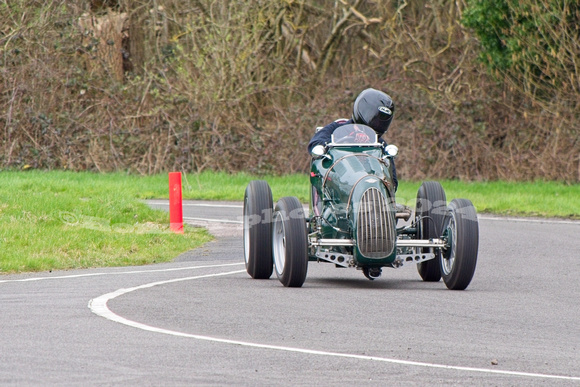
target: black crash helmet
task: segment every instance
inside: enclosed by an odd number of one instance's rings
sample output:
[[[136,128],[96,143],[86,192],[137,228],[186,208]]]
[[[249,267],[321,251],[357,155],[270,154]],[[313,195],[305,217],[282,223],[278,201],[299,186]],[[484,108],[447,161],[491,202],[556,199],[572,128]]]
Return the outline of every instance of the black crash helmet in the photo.
[[[355,123],[363,124],[369,126],[375,130],[379,136],[383,135],[388,129],[391,123],[395,109],[395,105],[390,96],[383,92],[375,89],[370,88],[361,92],[355,101],[353,109],[353,116],[352,118]]]

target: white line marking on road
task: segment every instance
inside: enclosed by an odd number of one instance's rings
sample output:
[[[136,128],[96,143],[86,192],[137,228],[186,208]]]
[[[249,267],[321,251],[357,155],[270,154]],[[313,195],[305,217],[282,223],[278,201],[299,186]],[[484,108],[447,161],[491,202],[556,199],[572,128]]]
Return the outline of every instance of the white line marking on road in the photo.
[[[216,203],[217,204],[201,203],[193,203],[183,202],[182,205],[185,206],[211,207],[235,208],[243,208],[243,205],[222,204]],[[168,206],[170,202],[166,201],[147,201],[147,203],[155,205],[163,205]]]
[[[225,339],[201,335],[191,334],[155,327],[127,319],[112,312],[108,307],[108,301],[125,294],[135,291],[171,283],[243,273],[245,270],[234,271],[203,275],[150,283],[131,288],[121,289],[98,297],[89,301],[88,306],[94,314],[115,322],[146,331],[180,337],[240,346],[313,355],[375,361],[402,365],[472,372],[495,374],[526,377],[536,378],[580,381],[580,377],[503,370],[456,366],[441,364],[394,359],[381,357],[334,352],[256,343],[236,340]]]
[[[161,272],[168,272],[211,268],[226,267],[244,264],[244,261],[239,263],[219,264],[212,265],[192,266],[185,267],[162,269],[144,270],[140,270],[116,272],[104,273],[103,272],[72,275],[48,277],[38,277],[10,280],[0,280],[0,283],[17,282],[30,282],[46,280],[69,279],[88,277],[115,275],[138,274]]]
[[[186,220],[200,221],[209,222],[226,223],[243,224],[243,222],[241,221],[230,220],[220,219],[200,218],[192,217],[183,217],[184,220]]]
[[[580,221],[568,220],[546,219],[536,219],[522,218],[510,217],[492,216],[478,215],[478,218],[483,220],[502,221],[522,222],[533,223],[538,223],[559,224],[563,224],[580,225]]]

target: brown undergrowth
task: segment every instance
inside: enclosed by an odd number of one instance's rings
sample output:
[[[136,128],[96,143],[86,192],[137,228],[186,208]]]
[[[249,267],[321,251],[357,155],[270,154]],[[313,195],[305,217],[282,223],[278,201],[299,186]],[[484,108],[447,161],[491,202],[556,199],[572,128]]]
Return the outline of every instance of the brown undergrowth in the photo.
[[[457,178],[472,180],[517,180],[540,179],[580,182],[579,93],[573,89],[537,97],[511,77],[489,73],[479,62],[480,43],[459,21],[466,5],[461,1],[431,0],[412,1],[270,1],[262,0],[194,1],[174,0],[104,1],[17,1],[0,3],[3,20],[0,29],[0,165],[4,168],[34,168],[109,171],[122,169],[147,175],[170,170],[199,171],[208,169],[232,172],[279,173],[307,171],[309,160],[305,147],[316,127],[349,114],[356,94],[368,86],[391,93],[396,103],[396,119],[387,136],[401,151],[398,163],[399,174],[408,179]],[[89,25],[104,24],[109,17],[124,21],[121,37],[109,38]],[[121,55],[113,60],[105,56],[104,51]],[[119,79],[119,57],[124,65]]]

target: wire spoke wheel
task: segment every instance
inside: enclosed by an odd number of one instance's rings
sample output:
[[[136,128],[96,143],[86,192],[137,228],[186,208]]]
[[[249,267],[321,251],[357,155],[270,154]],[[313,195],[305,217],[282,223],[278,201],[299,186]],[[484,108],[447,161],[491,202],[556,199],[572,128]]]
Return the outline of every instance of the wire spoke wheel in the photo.
[[[277,273],[283,273],[285,265],[286,257],[286,232],[283,219],[281,213],[276,212],[274,216],[273,223],[273,238],[272,242],[273,248],[273,254],[274,264],[276,268]]]
[[[466,199],[454,199],[449,205],[446,219],[444,236],[447,240],[447,246],[444,250],[440,260],[440,264],[443,280],[447,287],[452,290],[464,290],[470,283],[473,277],[475,270],[477,261],[479,237],[479,230],[476,210],[471,202]]]
[[[449,245],[442,255],[441,264],[441,269],[442,275],[447,276],[451,273],[455,263],[455,253],[457,250],[457,241],[454,237],[457,233],[457,229],[455,215],[456,214],[450,213],[448,217],[444,237],[446,237]]]
[[[273,216],[272,239],[272,252],[275,271],[280,282],[287,287],[301,287],[305,281],[308,265],[307,242],[307,232],[304,211],[301,203],[294,197],[285,197],[280,199],[276,205]]]

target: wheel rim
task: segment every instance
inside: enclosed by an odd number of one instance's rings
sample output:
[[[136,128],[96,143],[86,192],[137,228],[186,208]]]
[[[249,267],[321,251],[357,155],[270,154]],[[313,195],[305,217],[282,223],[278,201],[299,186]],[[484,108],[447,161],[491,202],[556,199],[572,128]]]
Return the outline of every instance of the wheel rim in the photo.
[[[274,215],[273,232],[272,246],[273,248],[273,255],[275,267],[278,274],[282,274],[284,271],[286,253],[286,249],[285,245],[286,243],[284,223],[280,212],[276,212]]]
[[[451,214],[449,218],[449,223],[446,228],[446,232],[451,240],[451,245],[446,252],[442,255],[441,264],[442,270],[444,275],[448,275],[452,272],[455,261],[455,257],[457,238],[457,230],[455,218],[455,214]]]
[[[250,252],[250,223],[248,213],[248,199],[246,198],[244,209],[243,231],[244,233],[244,256],[246,264],[248,264]]]

